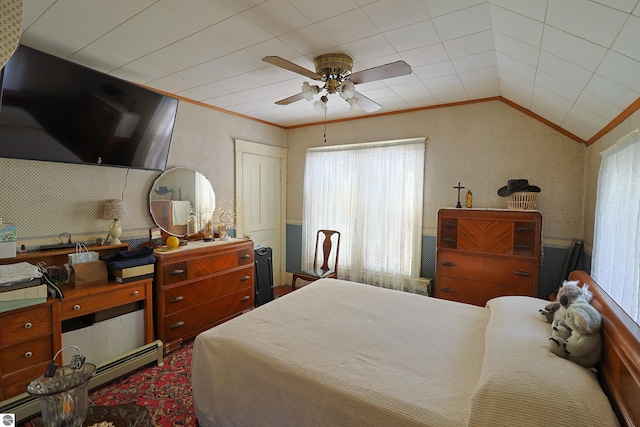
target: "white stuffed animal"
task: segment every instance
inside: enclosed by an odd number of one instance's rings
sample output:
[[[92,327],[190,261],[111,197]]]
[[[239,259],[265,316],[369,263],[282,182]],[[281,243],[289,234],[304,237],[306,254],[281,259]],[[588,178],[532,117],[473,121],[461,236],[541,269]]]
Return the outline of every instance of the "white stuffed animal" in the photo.
[[[600,360],[602,348],[601,325],[601,314],[593,307],[589,303],[579,302],[571,305],[567,310],[564,317],[564,324],[560,324],[552,328],[552,335],[549,339],[549,348],[551,352],[561,357],[566,358],[587,368],[593,368]]]
[[[577,302],[581,302],[590,303],[592,299],[593,295],[588,288],[588,284],[586,284],[582,287],[579,286],[580,281],[564,281],[562,286],[558,290],[556,301],[548,304],[544,308],[539,310],[540,317],[547,323],[551,323],[555,326],[564,319],[564,314],[569,306]]]

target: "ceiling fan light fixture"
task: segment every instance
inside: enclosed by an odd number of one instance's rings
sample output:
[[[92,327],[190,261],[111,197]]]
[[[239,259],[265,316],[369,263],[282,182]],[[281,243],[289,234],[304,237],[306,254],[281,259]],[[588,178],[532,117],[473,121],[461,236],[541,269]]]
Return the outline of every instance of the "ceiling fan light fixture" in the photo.
[[[369,113],[376,111],[381,107],[378,103],[361,94],[355,90],[355,85],[411,74],[411,67],[405,61],[397,61],[352,73],[353,61],[348,55],[340,53],[322,54],[314,59],[316,72],[307,69],[285,59],[275,56],[265,56],[263,61],[301,75],[313,80],[323,82],[323,87],[313,86],[306,81],[302,86],[302,92],[276,102],[277,105],[288,105],[304,98],[312,102],[315,95],[321,94],[321,100],[314,103],[315,109],[326,114],[328,95],[337,93],[349,104],[352,109],[358,107]]]
[[[315,110],[322,113],[326,112],[328,99],[326,95],[323,95],[320,99],[320,100],[315,101],[313,105]]]
[[[311,85],[307,82],[302,83],[302,93],[304,97],[307,101],[310,101],[314,98],[312,97],[318,93],[319,93],[320,88],[316,85]]]
[[[355,87],[354,83],[349,80],[346,80],[340,85],[339,89],[339,93],[341,97],[345,100],[349,100],[355,96]]]

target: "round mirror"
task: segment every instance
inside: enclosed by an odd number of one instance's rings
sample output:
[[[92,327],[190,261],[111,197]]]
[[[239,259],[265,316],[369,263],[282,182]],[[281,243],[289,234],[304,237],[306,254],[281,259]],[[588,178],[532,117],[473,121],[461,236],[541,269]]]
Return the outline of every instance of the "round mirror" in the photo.
[[[189,168],[177,167],[164,172],[155,180],[150,193],[150,211],[156,225],[171,235],[182,236],[193,235],[204,229],[208,220],[211,220],[215,209],[215,194],[211,183],[204,175],[197,171]]]

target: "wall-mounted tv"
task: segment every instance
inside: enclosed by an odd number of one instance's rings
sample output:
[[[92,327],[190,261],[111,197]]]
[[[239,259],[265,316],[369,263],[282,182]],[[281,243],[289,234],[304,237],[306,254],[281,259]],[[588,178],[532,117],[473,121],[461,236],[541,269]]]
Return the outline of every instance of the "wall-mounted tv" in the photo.
[[[155,170],[165,170],[178,103],[177,99],[150,90],[25,46],[19,46],[2,71],[2,88],[0,110],[0,157],[86,164],[97,164]]]

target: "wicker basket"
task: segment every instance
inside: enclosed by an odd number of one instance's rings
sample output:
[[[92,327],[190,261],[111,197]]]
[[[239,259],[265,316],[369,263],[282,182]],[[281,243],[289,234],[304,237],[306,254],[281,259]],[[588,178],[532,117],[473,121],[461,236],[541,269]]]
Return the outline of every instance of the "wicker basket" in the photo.
[[[538,192],[516,192],[507,197],[507,208],[517,210],[530,210],[535,209]]]

